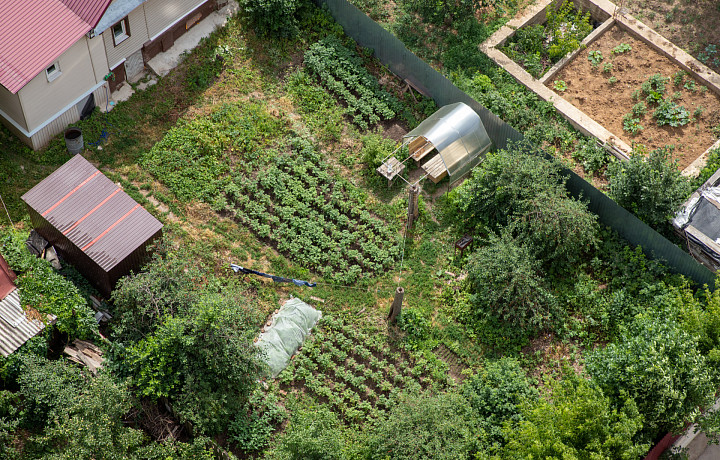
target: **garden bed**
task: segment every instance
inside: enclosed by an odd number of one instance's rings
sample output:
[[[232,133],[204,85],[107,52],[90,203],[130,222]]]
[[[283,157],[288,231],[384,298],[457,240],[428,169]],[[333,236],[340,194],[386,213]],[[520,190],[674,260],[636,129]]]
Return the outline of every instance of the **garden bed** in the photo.
[[[551,102],[557,111],[582,133],[597,138],[606,149],[620,159],[628,159],[633,149],[632,144],[645,144],[648,149],[665,145],[675,145],[674,155],[686,175],[695,175],[703,166],[708,153],[718,136],[717,94],[720,94],[720,77],[706,66],[607,0],[589,0],[580,7],[591,12],[593,18],[607,17],[604,23],[584,39],[580,48],[562,59],[540,79],[535,78],[500,50],[524,27],[542,22],[547,10],[555,2],[547,0],[539,3],[523,15],[512,20],[480,45],[480,50],[543,100]],[[688,123],[672,122],[676,125],[657,126],[657,118],[652,117],[660,103],[646,107],[645,115],[638,113],[627,119],[629,131],[623,130],[623,119],[640,100],[633,100],[632,95],[649,77],[659,73],[664,78],[671,78],[670,82],[662,96],[667,102],[665,108],[673,116],[685,117],[684,112],[670,102],[683,106],[688,110]],[[604,56],[618,58],[608,53],[612,48],[624,42],[637,44],[634,51],[626,54],[634,56],[633,60],[616,66],[606,75],[603,62],[590,73],[591,65],[587,60],[588,53],[612,38],[617,33],[625,34],[615,45],[609,46]],[[694,82],[695,90],[674,87],[672,78],[680,70],[687,72],[683,80]],[[584,65],[588,68],[575,74],[565,68],[575,65]],[[628,89],[628,105],[618,102],[624,99],[620,89]],[[567,87],[569,80],[573,80],[576,94]],[[619,73],[621,66],[627,72],[623,78]],[[601,117],[597,112],[608,112],[609,116]],[[626,88],[627,83],[634,87]],[[591,75],[598,80],[589,79]]]
[[[674,145],[673,157],[677,159],[681,168],[685,169],[714,143],[720,133],[720,97],[665,56],[620,26],[615,24],[585,50],[579,53],[545,85],[560,93],[568,101],[618,136],[629,145],[642,144],[651,149]],[[662,83],[663,91],[652,90],[653,96],[642,90],[642,85],[655,75],[661,75],[656,80]],[[653,115],[673,103],[677,113],[673,120],[667,120]],[[662,107],[662,102],[648,102],[658,94],[669,103]],[[633,106],[638,107],[633,114]]]

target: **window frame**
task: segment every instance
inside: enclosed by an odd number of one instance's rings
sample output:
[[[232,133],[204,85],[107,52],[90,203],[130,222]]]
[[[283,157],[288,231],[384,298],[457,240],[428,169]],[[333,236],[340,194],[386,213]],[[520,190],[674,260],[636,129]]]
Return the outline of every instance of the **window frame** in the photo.
[[[127,16],[121,20],[113,25],[110,29],[113,41],[114,46],[117,46],[129,38],[130,38],[130,31],[128,18]],[[120,34],[116,34],[116,30],[115,30],[117,26],[120,26],[122,31]]]
[[[56,61],[51,64],[45,69],[46,77],[48,82],[52,82],[61,76],[62,72],[58,61]],[[54,68],[52,71],[49,69]]]

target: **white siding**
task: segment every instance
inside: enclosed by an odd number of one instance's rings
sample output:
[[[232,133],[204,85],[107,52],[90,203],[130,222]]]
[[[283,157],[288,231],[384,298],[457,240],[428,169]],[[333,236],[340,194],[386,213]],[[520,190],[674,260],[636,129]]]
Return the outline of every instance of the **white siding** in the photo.
[[[206,2],[206,0],[149,0],[143,4],[149,37],[153,39],[167,28],[196,8]]]
[[[84,37],[77,42],[59,58],[59,63],[62,74],[52,82],[48,82],[44,70],[18,92],[25,115],[27,125],[26,129],[31,132],[56,115],[94,86],[96,82],[88,48]]]
[[[0,85],[0,110],[13,119],[16,123],[24,128],[27,128],[19,96],[18,94],[13,94],[4,87]]]
[[[102,36],[97,36],[91,39],[86,39],[87,44],[92,62],[96,82],[100,82],[109,72],[109,65],[104,44],[104,40]]]
[[[130,55],[135,52],[141,49],[143,45],[149,38],[145,20],[143,8],[139,6],[128,15],[129,29],[129,37],[116,46],[114,44],[112,32],[112,27],[103,32],[102,35],[104,42],[108,65],[114,67]]]

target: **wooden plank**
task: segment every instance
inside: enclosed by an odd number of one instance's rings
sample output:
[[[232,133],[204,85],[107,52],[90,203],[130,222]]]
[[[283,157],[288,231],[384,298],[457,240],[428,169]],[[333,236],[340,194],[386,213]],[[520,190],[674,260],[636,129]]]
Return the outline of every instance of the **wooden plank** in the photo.
[[[377,172],[389,180],[392,180],[404,170],[405,166],[404,164],[399,162],[395,157],[389,157],[381,166],[377,168]],[[390,172],[388,170],[388,165],[392,168]]]
[[[440,155],[437,155],[431,159],[421,167],[428,175],[433,182],[437,183],[441,180],[447,176],[447,170],[444,164]]]

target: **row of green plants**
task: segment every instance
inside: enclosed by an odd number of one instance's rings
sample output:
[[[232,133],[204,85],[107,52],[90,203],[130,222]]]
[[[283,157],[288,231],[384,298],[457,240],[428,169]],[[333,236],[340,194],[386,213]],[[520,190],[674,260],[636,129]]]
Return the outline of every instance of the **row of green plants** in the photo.
[[[310,46],[304,56],[305,68],[319,80],[321,84],[325,87],[346,105],[346,113],[355,125],[365,130],[381,121],[395,118],[402,110],[402,105],[396,98],[381,87],[375,77],[370,74],[364,66],[362,58],[348,48],[336,37],[331,35]]]
[[[577,9],[571,0],[566,0],[556,7],[551,6],[547,8],[546,20],[544,24],[529,25],[517,30],[502,49],[505,54],[525,68],[534,78],[539,78],[554,64],[567,54],[579,48],[581,42],[593,29],[592,21],[589,12],[584,12]]]
[[[270,240],[279,251],[331,280],[347,283],[371,276],[391,267],[399,256],[400,246],[399,233],[396,228],[371,214],[366,205],[367,196],[351,183],[331,173],[330,168],[309,141],[297,138],[292,141],[291,154],[277,154],[270,165],[253,177],[243,174],[234,175],[232,180],[224,189],[229,203],[228,209],[260,238]]]
[[[399,394],[405,392],[419,392],[424,390],[441,391],[453,384],[447,375],[447,365],[430,353],[393,351],[383,335],[360,332],[355,324],[346,323],[341,317],[326,315],[319,322],[317,328],[303,346],[301,352],[279,376],[279,382],[289,388],[300,385],[311,394],[325,403],[348,423],[359,423],[368,419],[379,419],[396,403]]]

